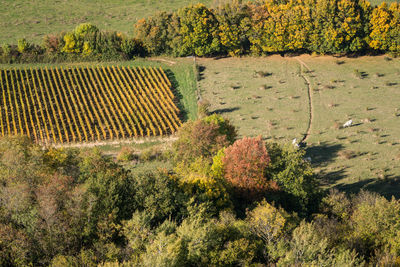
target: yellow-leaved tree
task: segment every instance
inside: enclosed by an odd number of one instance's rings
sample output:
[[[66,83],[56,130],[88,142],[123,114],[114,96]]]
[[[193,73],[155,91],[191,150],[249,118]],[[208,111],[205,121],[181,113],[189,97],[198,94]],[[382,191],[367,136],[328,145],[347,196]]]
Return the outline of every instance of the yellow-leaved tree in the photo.
[[[389,8],[386,3],[382,3],[382,4],[374,9],[372,13],[370,22],[371,24],[371,29],[369,46],[375,50],[388,51],[395,53],[400,53],[400,5],[397,3],[392,3]]]

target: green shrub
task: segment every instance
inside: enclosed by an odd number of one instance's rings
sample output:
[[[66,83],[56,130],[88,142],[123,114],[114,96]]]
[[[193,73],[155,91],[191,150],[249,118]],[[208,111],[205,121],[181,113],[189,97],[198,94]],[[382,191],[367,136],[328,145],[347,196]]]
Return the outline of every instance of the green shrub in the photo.
[[[224,118],[220,115],[217,114],[213,114],[203,118],[203,122],[204,121],[209,124],[214,124],[218,126],[219,128],[219,132],[221,135],[225,135],[230,144],[233,144],[235,141],[237,136],[237,132],[235,128],[230,122],[228,119]]]
[[[152,147],[145,149],[140,153],[139,158],[140,160],[144,162],[148,161],[159,160],[163,159],[163,151],[161,146],[152,146]]]
[[[145,55],[145,51],[143,47],[143,44],[137,39],[124,38],[121,43],[121,50],[124,54],[126,59],[132,59],[136,56],[143,56]]]
[[[121,162],[128,162],[134,160],[136,155],[133,149],[128,147],[123,147],[119,152],[117,156],[117,160]]]
[[[18,52],[20,53],[24,53],[29,51],[31,46],[31,44],[30,44],[25,40],[27,39],[19,39],[18,42]]]
[[[3,57],[8,57],[10,55],[11,51],[11,46],[8,44],[3,44],[1,48],[2,49],[2,53]]]
[[[321,194],[319,187],[318,181],[309,162],[304,159],[305,151],[297,149],[292,145],[284,145],[284,146],[274,143],[267,143],[266,147],[271,160],[266,169],[266,175],[271,179],[277,183],[281,191],[276,197],[279,204],[283,206],[287,210],[300,212],[298,213],[303,216],[311,213],[317,209]]]

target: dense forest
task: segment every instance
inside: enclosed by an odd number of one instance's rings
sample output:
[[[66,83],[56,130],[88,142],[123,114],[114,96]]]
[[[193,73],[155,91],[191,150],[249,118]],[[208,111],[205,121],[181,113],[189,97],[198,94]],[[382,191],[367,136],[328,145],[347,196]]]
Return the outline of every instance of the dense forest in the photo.
[[[285,145],[263,141],[261,137],[237,139],[234,127],[226,119],[214,114],[184,124],[173,144],[158,154],[157,158],[172,162],[172,169],[160,169],[138,174],[127,170],[118,161],[103,155],[98,149],[86,150],[42,148],[23,137],[1,138],[0,146],[0,266],[96,266],[239,266],[262,265],[283,266],[303,265],[312,266],[358,266],[369,265],[392,266],[400,264],[400,201],[394,198],[389,200],[374,193],[362,191],[356,195],[347,195],[336,190],[322,190],[309,162],[304,156],[304,150],[291,144]],[[118,160],[132,160],[126,152],[121,151]],[[141,160],[152,160],[151,156]]]
[[[15,45],[4,44],[0,50],[0,59],[2,63],[25,62],[45,62],[131,59],[138,56],[166,55],[181,56],[219,56],[262,55],[274,53],[307,53],[345,55],[352,55],[386,53],[398,54],[400,50],[400,7],[399,3],[384,4],[374,7],[366,0],[313,0],[299,1],[287,0],[281,1],[275,0],[243,2],[234,0],[209,8],[202,4],[191,5],[174,12],[162,12],[140,20],[134,25],[135,33],[132,37],[116,31],[101,31],[94,25],[87,23],[79,25],[72,31],[46,36],[42,45],[32,44],[22,38]]]

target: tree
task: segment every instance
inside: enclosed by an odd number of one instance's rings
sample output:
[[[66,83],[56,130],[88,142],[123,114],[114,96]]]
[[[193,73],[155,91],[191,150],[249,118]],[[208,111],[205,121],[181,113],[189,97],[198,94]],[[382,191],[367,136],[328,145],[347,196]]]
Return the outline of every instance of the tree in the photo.
[[[303,216],[311,213],[317,209],[320,197],[321,196],[318,182],[313,172],[313,170],[309,162],[304,159],[305,154],[305,150],[296,149],[292,144],[282,146],[275,143],[267,143],[267,148],[271,160],[266,169],[266,176],[277,183],[281,191],[280,192],[276,199],[286,210],[299,212]]]
[[[233,144],[235,141],[237,136],[237,132],[235,128],[230,122],[228,119],[224,118],[220,115],[214,113],[214,114],[208,116],[203,118],[203,121],[209,124],[214,124],[218,126],[219,132],[221,135],[225,135],[227,140],[229,144]]]
[[[160,12],[152,16],[145,19],[138,20],[138,21],[135,25],[135,37],[142,41],[144,45],[147,52],[153,55],[158,55],[171,52],[170,43],[176,34],[173,34],[174,30],[172,26],[173,14],[165,12]]]
[[[257,51],[265,53],[291,51],[298,51],[304,49],[306,46],[308,35],[311,29],[311,24],[310,9],[300,2],[294,1],[284,1],[283,3],[278,1],[269,0],[258,10],[254,10],[253,19],[254,27],[252,27],[253,34],[251,36],[250,40],[253,46],[253,51]]]
[[[342,250],[331,249],[327,238],[319,235],[314,226],[313,222],[309,223],[302,221],[298,227],[293,231],[288,250],[283,257],[279,260],[277,265],[282,266],[304,266],[302,265],[311,266],[359,266],[363,264],[362,260],[359,259],[354,251],[342,249]]]
[[[195,55],[200,56],[211,56],[219,53],[221,49],[221,45],[218,36],[218,21],[212,11],[202,4],[197,4],[178,10],[179,22],[179,33],[181,42],[180,47],[176,47],[177,51],[174,54],[181,56]]]
[[[350,220],[353,227],[353,233],[352,240],[355,240],[356,247],[365,255],[368,256],[375,250],[380,251],[386,251],[394,255],[400,255],[400,201],[393,198],[390,201],[383,197],[376,194],[372,194],[367,192],[362,192],[353,200],[353,204],[355,204],[354,210]]]
[[[263,239],[266,244],[270,244],[278,239],[283,233],[284,228],[286,220],[279,210],[264,200],[254,209],[250,212],[249,212],[247,217],[249,224],[250,228],[254,233],[254,234]]]
[[[362,0],[344,0],[340,1],[334,0],[313,0],[307,2],[312,13],[312,21],[310,37],[308,43],[308,50],[320,53],[348,53],[361,51],[367,47],[366,39],[368,36],[369,15],[372,9],[368,1]]]
[[[225,178],[238,194],[247,199],[251,199],[258,196],[268,190],[277,190],[276,184],[270,182],[265,176],[265,170],[271,160],[260,136],[256,138],[245,138],[238,140],[232,145],[225,150],[225,155],[222,161],[224,166]]]
[[[250,46],[250,42],[248,38],[249,31],[251,27],[250,14],[249,9],[247,4],[243,4],[241,0],[235,0],[231,1],[228,1],[220,4],[215,11],[219,24],[218,31],[219,29],[219,36],[222,47],[222,51],[232,56],[238,56],[244,54],[248,52]]]
[[[100,233],[98,230],[99,224],[106,222],[110,219],[109,225],[115,224],[119,224],[122,220],[130,218],[135,209],[133,197],[134,192],[131,180],[129,179],[128,172],[119,165],[115,163],[109,158],[102,155],[99,150],[94,150],[83,154],[80,165],[80,181],[83,194],[80,205],[84,212],[87,222],[82,234],[85,238],[86,242],[90,242],[99,237]],[[118,238],[116,233],[112,238]]]
[[[136,210],[146,212],[146,216],[150,219],[151,226],[157,225],[168,219],[181,220],[184,215],[187,198],[172,175],[165,172],[157,171],[158,172],[144,173],[133,177],[133,187],[135,191],[134,197]]]
[[[186,163],[193,162],[196,158],[201,157],[208,160],[211,164],[212,158],[220,149],[229,145],[229,142],[226,135],[222,133],[218,124],[212,123],[208,123],[203,120],[198,120],[194,122],[190,121],[182,125],[178,132],[178,140],[174,142],[172,150],[175,163],[182,161]]]
[[[400,4],[396,3],[392,3],[389,8],[384,1],[380,6],[376,7],[372,12],[370,23],[371,23],[371,27],[370,40],[369,45],[374,49],[384,51],[389,51],[395,53],[399,53],[400,51]]]

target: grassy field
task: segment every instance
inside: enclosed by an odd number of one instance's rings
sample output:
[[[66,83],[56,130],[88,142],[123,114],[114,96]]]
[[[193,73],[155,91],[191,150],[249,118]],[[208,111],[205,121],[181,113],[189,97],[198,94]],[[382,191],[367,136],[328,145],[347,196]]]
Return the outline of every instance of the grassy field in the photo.
[[[241,136],[254,136],[259,135],[282,143],[289,142],[294,138],[301,139],[306,131],[309,122],[308,95],[308,79],[312,94],[313,116],[310,134],[308,140],[307,153],[312,159],[313,164],[321,178],[321,182],[327,187],[336,187],[352,192],[363,188],[390,195],[399,195],[400,183],[400,59],[387,59],[383,56],[375,57],[364,57],[355,59],[343,58],[302,56],[292,58],[273,56],[265,58],[221,59],[199,59],[199,64],[203,66],[202,79],[199,83],[203,98],[211,102],[211,110],[227,117],[236,125]],[[343,123],[350,119],[354,121],[353,127],[342,128]]]
[[[8,0],[2,2],[0,6],[0,26],[2,30],[0,33],[0,44],[7,43],[16,43],[18,39],[25,38],[29,41],[39,43],[41,42],[43,37],[48,34],[72,30],[77,24],[90,22],[105,30],[117,30],[126,33],[133,33],[133,26],[137,20],[153,14],[157,11],[170,11],[175,10],[193,3],[203,3],[209,6],[219,1],[215,0],[158,0],[103,0],[99,1],[85,0],[18,0],[12,1]],[[372,0],[371,4],[375,5],[380,4],[383,0]],[[389,0],[388,2],[395,2],[395,0]]]
[[[10,1],[2,1],[0,9],[0,26],[2,29],[0,33],[0,44],[5,43],[16,43],[18,39],[25,38],[30,41],[41,42],[43,37],[48,34],[72,30],[77,24],[90,22],[105,30],[116,30],[127,33],[133,33],[133,26],[137,20],[153,14],[157,11],[169,11],[178,9],[192,3],[200,3],[210,4],[212,0],[167,0],[103,0],[99,1],[85,0],[22,0]]]

